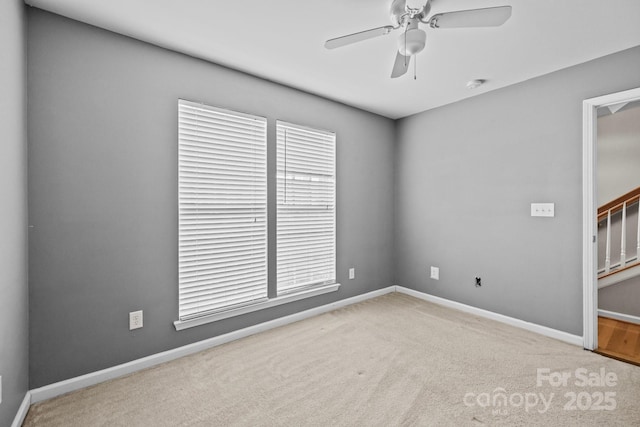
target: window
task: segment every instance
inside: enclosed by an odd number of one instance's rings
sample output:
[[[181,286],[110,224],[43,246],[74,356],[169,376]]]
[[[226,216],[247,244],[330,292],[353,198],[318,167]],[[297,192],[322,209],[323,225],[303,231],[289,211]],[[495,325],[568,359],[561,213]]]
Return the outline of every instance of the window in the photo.
[[[277,289],[278,295],[294,292],[307,288],[335,283],[336,279],[335,189],[335,134],[278,121],[277,126]]]
[[[266,119],[181,100],[179,107],[179,319],[186,320],[267,300],[267,270]]]

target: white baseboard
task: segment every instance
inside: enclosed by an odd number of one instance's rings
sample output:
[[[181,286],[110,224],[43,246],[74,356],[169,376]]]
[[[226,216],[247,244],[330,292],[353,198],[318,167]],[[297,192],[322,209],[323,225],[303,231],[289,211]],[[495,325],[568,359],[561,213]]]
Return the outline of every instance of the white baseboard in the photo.
[[[11,427],[21,427],[26,417],[31,404],[31,394],[28,390],[17,412]]]
[[[129,374],[217,346],[252,335],[321,314],[396,291],[395,286],[385,288],[349,298],[269,321],[181,347],[152,355],[119,365],[66,380],[31,390],[31,402],[35,403],[106,381]]]
[[[334,310],[393,292],[398,292],[444,306],[494,320],[582,347],[583,341],[582,337],[488,311],[399,286],[390,286],[381,289],[321,306],[208,339],[174,349],[152,355],[119,365],[31,390],[28,394],[29,400],[25,396],[26,407],[24,411],[24,417],[30,404],[35,403],[132,373],[233,341],[268,330],[312,317]]]
[[[442,298],[411,289],[400,286],[396,286],[396,291],[402,293],[430,302],[447,307],[455,309],[482,317],[490,319],[536,333],[575,345],[583,347],[583,337],[518,319],[496,313],[486,310]]]
[[[622,313],[615,312],[604,310],[598,309],[598,315],[600,316],[614,319],[627,322],[636,324],[640,324],[640,317],[635,316]]]

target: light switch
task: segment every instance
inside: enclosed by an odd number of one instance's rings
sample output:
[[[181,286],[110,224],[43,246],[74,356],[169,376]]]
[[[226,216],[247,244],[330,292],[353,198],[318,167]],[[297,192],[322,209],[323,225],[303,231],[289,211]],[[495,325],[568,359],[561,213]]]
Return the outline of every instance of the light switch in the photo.
[[[531,217],[554,217],[555,213],[555,208],[554,203],[531,203]]]

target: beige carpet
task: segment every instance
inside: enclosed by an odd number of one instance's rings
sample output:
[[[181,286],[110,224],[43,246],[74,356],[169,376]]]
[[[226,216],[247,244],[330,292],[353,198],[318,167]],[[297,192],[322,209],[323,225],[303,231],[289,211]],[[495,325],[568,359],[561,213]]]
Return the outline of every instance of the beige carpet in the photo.
[[[495,425],[599,426],[640,425],[640,368],[585,351],[577,347],[491,321],[394,293],[240,340],[118,379],[34,405],[30,409],[24,426],[305,426],[343,425],[347,426],[442,425],[466,426]],[[551,386],[546,379],[537,385],[537,368],[548,369],[546,378],[556,379],[564,373],[568,374],[567,385]],[[592,385],[576,386],[583,374],[594,377]],[[602,369],[610,385],[595,385]],[[612,376],[618,377],[613,386]]]

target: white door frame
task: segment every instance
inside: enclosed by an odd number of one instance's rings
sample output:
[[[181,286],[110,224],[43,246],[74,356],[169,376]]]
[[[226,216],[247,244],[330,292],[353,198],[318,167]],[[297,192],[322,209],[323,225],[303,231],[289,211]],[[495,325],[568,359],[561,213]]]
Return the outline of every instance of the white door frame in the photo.
[[[597,153],[597,108],[640,99],[640,87],[629,90],[588,99],[583,101],[583,331],[584,349],[594,350],[598,347],[597,326],[598,295],[597,278],[597,252],[596,248],[597,230],[596,179]]]

